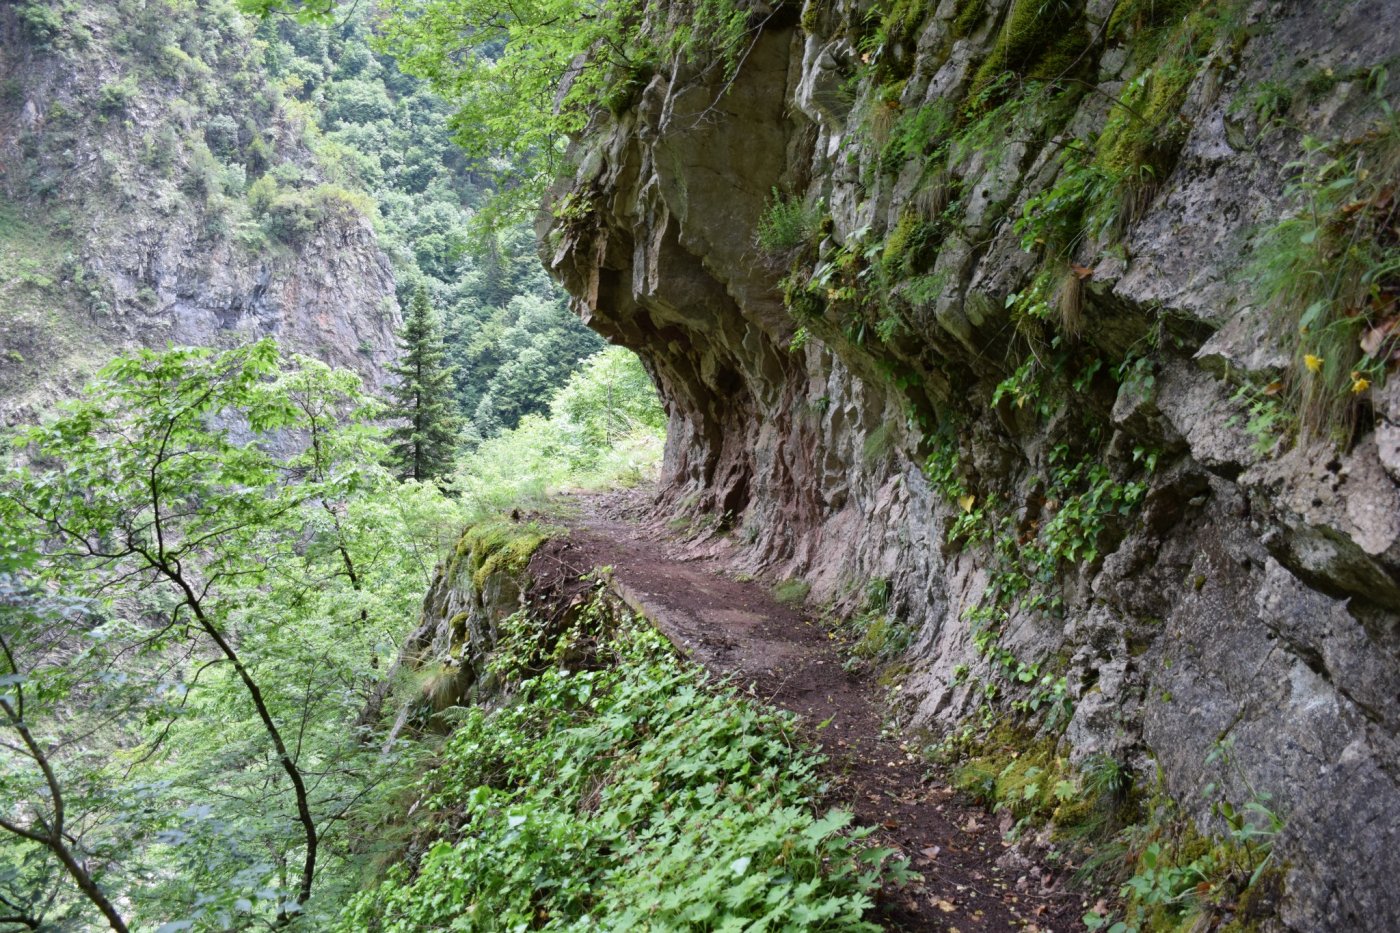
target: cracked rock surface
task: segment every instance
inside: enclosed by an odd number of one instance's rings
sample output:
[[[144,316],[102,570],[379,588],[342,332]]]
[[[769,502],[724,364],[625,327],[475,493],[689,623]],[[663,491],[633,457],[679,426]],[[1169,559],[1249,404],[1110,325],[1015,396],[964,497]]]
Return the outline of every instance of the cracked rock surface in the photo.
[[[1081,348],[1118,360],[1154,333],[1151,386],[1129,383],[1103,401],[1106,427],[1096,458],[1128,468],[1137,448],[1160,453],[1140,511],[1106,536],[1102,555],[1061,568],[1058,613],[1012,610],[999,643],[1017,656],[1063,670],[1075,711],[1063,736],[1076,757],[1108,752],[1164,788],[1215,832],[1204,788],[1213,782],[1238,803],[1264,791],[1286,824],[1275,851],[1286,872],[1282,920],[1296,930],[1400,928],[1400,743],[1400,440],[1396,384],[1372,391],[1373,422],[1345,449],[1260,452],[1235,391],[1241,374],[1265,377],[1282,363],[1247,273],[1256,232],[1293,208],[1282,195],[1303,134],[1341,138],[1365,128],[1363,80],[1345,79],[1293,104],[1287,129],[1264,133],[1248,106],[1262,82],[1295,80],[1300,68],[1354,76],[1400,53],[1400,24],[1387,1],[1245,3],[1246,40],[1212,46],[1183,98],[1177,157],[1111,244],[1083,242]],[[1071,411],[1043,420],[994,397],[1016,331],[1003,308],[1037,271],[1013,222],[1057,177],[1061,143],[1102,131],[1114,98],[1143,65],[1123,41],[1091,40],[1087,92],[1057,130],[1011,133],[999,151],[971,152],[949,162],[964,212],[930,263],[941,286],[886,342],[852,340],[830,316],[800,323],[783,305],[788,266],[759,250],[755,234],[776,190],[830,216],[815,263],[829,262],[845,244],[887,239],[919,191],[917,170],[885,167],[866,115],[882,88],[861,69],[853,40],[868,3],[781,7],[768,21],[726,92],[722,78],[677,64],[660,69],[630,111],[599,114],[577,145],[577,173],[559,184],[591,205],[587,218],[542,222],[545,258],[591,327],[642,355],[671,415],[659,511],[709,515],[738,542],[750,571],[809,580],[814,597],[853,610],[870,579],[888,580],[891,610],[915,630],[904,691],[909,726],[944,731],[976,712],[993,663],[976,649],[968,621],[995,567],[990,549],[949,540],[962,508],[933,489],[921,468],[929,447],[912,414],[956,412],[958,464],[983,498],[994,492],[1020,527],[1033,529],[1049,515],[1042,481],[1057,445],[1074,442]],[[898,108],[962,101],[1014,4],[992,0],[978,28],[958,34],[953,0],[944,0],[892,51],[907,67]],[[1093,38],[1114,4],[1092,3],[1082,13]],[[1232,743],[1228,770],[1205,764],[1220,741]]]

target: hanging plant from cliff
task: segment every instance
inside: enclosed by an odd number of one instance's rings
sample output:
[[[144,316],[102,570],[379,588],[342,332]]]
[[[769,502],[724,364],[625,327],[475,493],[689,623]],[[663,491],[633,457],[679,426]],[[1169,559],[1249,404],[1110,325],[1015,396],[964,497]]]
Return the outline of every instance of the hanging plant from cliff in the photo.
[[[1276,329],[1293,357],[1280,385],[1300,418],[1303,438],[1329,438],[1344,445],[1349,443],[1362,417],[1373,384],[1382,385],[1400,363],[1400,208],[1394,180],[1400,167],[1400,117],[1384,95],[1389,78],[1381,68],[1369,77],[1378,117],[1370,130],[1355,139],[1342,140],[1303,139],[1303,156],[1289,166],[1295,173],[1289,189],[1299,208],[1263,234],[1254,254],[1252,272],[1259,296],[1272,312]]]

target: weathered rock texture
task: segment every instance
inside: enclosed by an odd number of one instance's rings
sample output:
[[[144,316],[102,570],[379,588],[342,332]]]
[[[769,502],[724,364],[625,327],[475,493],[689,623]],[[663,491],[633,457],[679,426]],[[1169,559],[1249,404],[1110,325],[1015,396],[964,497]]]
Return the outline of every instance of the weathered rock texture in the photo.
[[[195,7],[136,2],[65,4],[56,0],[0,4],[0,256],[0,302],[6,313],[0,327],[0,413],[7,422],[26,417],[82,385],[97,366],[124,349],[182,344],[220,346],[275,335],[285,348],[357,370],[374,386],[384,383],[399,315],[392,270],[366,214],[341,190],[316,183],[323,173],[303,137],[304,126],[265,78],[249,24],[224,0]],[[262,175],[295,180],[301,192],[259,214],[248,188]],[[285,229],[269,234],[275,220]]]
[[[1100,751],[1128,762],[1210,823],[1204,785],[1221,782],[1236,804],[1264,791],[1287,824],[1276,851],[1287,872],[1282,919],[1297,930],[1390,930],[1400,920],[1400,632],[1400,385],[1369,390],[1373,413],[1343,450],[1324,442],[1259,453],[1236,389],[1246,377],[1264,385],[1287,364],[1247,269],[1260,229],[1296,207],[1283,194],[1304,134],[1345,140],[1370,126],[1368,74],[1400,53],[1400,24],[1389,1],[1148,4],[1090,0],[1023,49],[1013,33],[1030,0],[906,4],[882,42],[871,38],[881,11],[843,0],[772,11],[733,79],[677,65],[656,75],[630,110],[600,114],[579,146],[577,175],[561,186],[593,208],[545,226],[545,255],[594,329],[642,354],[671,412],[663,504],[719,513],[758,568],[812,580],[815,595],[853,606],[872,578],[889,580],[893,610],[917,631],[905,688],[910,725],[940,731],[978,711],[988,683],[1001,683],[1001,704],[1027,695],[1000,673],[999,654],[977,651],[969,611],[983,605],[1000,566],[995,541],[951,528],[965,514],[1009,530],[1011,550],[1033,546],[1064,504],[1047,495],[1047,477],[1068,460],[1106,466],[1122,483],[1145,482],[1145,495],[1107,516],[1093,552],[1079,551],[1031,589],[1047,599],[1007,605],[998,647],[1065,677],[1073,711],[1064,735],[1077,757]],[[1063,326],[1003,310],[1052,260],[1014,228],[1029,202],[1063,177],[1066,147],[1094,148],[1135,80],[1189,60],[1189,80],[1154,128],[1143,184],[1127,187],[1114,220],[1071,243],[1059,259],[1058,289],[1074,289]],[[945,157],[933,179],[921,157],[1037,76],[1080,89],[1061,110],[1036,98]],[[824,217],[812,242],[778,258],[755,243],[773,192]],[[1104,359],[1101,372],[1068,363],[1073,390],[1035,384],[1020,398],[994,389],[1034,354],[1043,362],[1066,350],[1072,360]],[[1223,21],[1183,60],[1143,39],[1207,8]],[[945,100],[952,105],[912,149],[890,153],[907,116]],[[783,278],[831,284],[797,315],[785,306]],[[927,226],[917,255],[896,255],[891,244],[908,214]],[[929,483],[923,461],[938,450],[957,482]],[[987,90],[995,55],[1016,75],[1008,88]],[[1260,89],[1289,88],[1271,127]],[[1228,768],[1205,764],[1219,742],[1233,743]],[[1058,61],[1045,46],[1070,34]],[[874,287],[883,264],[888,308]],[[841,295],[843,261],[856,291]]]
[[[470,526],[438,570],[424,601],[418,627],[409,635],[391,670],[376,688],[361,717],[364,724],[378,723],[388,703],[396,716],[388,741],[393,742],[405,729],[443,726],[434,714],[455,706],[491,706],[508,697],[513,684],[501,680],[490,661],[503,650],[514,665],[571,665],[586,658],[588,651],[554,656],[560,638],[595,596],[600,597],[597,611],[623,612],[623,598],[611,588],[601,590],[585,569],[560,556],[569,546],[562,529],[501,519]],[[420,684],[407,683],[412,673]],[[529,614],[512,622],[516,614]]]

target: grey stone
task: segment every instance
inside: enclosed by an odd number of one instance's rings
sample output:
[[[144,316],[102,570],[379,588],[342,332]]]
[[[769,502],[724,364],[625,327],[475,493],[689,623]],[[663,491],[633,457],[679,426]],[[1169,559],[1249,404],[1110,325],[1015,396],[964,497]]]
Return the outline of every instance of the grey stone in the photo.
[[[1284,922],[1297,931],[1394,929],[1400,893],[1394,886],[1400,759],[1395,706],[1400,665],[1400,396],[1394,386],[1373,390],[1375,428],[1344,450],[1264,448],[1238,386],[1267,384],[1291,365],[1253,288],[1248,259],[1258,231],[1290,209],[1281,197],[1302,137],[1292,129],[1263,134],[1240,118],[1254,87],[1295,74],[1299,61],[1360,70],[1395,56],[1400,40],[1384,0],[1342,4],[1253,4],[1243,47],[1219,43],[1185,98],[1181,154],[1131,217],[1074,256],[1088,270],[1078,342],[1060,333],[1062,347],[1078,357],[1146,355],[1146,365],[1116,388],[1086,394],[1106,424],[1097,455],[1119,474],[1139,476],[1143,453],[1159,458],[1141,509],[1108,522],[1099,559],[1062,563],[1051,586],[1064,607],[1058,613],[1012,608],[1001,643],[1019,657],[1063,671],[1075,706],[1063,735],[1073,760],[1104,753],[1163,783],[1205,830],[1218,831],[1207,786],[1238,805],[1263,792],[1286,823],[1277,862],[1287,866]],[[963,508],[929,487],[920,469],[922,424],[910,412],[959,413],[959,471],[978,506],[995,494],[1019,534],[1030,536],[1056,509],[1043,496],[1053,451],[1078,442],[1082,410],[989,405],[995,388],[1028,352],[1045,352],[1056,324],[1011,319],[1005,297],[1025,288],[1047,257],[1025,252],[1013,221],[1059,174],[1063,147],[1091,145],[1136,63],[1117,45],[1092,63],[1106,82],[1051,132],[1012,130],[998,151],[961,152],[949,168],[964,197],[962,221],[944,235],[932,268],[945,285],[888,343],[849,339],[842,318],[875,309],[838,306],[803,324],[811,338],[801,354],[785,349],[798,324],[780,302],[785,267],[757,254],[752,234],[773,186],[826,203],[834,227],[821,255],[880,241],[916,193],[921,165],[885,174],[850,105],[876,88],[837,89],[853,53],[832,38],[867,6],[841,3],[823,12],[823,39],[788,26],[768,30],[724,97],[716,81],[655,83],[644,98],[646,134],[602,115],[593,145],[611,153],[601,180],[606,197],[589,230],[555,230],[549,261],[592,326],[644,356],[672,413],[659,509],[695,508],[734,515],[745,533],[747,568],[810,579],[814,597],[850,611],[872,576],[890,580],[892,604],[918,631],[908,657],[909,726],[938,733],[968,719],[984,700],[976,685],[1000,676],[975,646],[966,613],[981,603],[997,560],[989,550],[947,537]],[[902,104],[961,101],[1008,5],[1001,0],[973,35],[951,41],[948,2],[924,26]],[[1289,119],[1313,135],[1347,135],[1366,125],[1357,91],[1338,88],[1330,97],[1297,103]],[[1221,740],[1232,744],[1227,769],[1205,764]],[[1086,17],[1102,23],[1113,4],[1094,2]]]

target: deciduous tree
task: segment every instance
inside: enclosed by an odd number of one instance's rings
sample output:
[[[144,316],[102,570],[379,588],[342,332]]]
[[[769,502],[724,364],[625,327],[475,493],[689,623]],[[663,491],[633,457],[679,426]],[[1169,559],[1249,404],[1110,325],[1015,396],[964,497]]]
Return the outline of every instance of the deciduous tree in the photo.
[[[227,927],[240,914],[282,925],[306,909],[326,866],[347,857],[348,840],[326,849],[347,816],[392,766],[357,741],[351,727],[373,684],[372,656],[389,651],[420,593],[442,535],[419,533],[452,515],[432,486],[398,486],[380,465],[385,453],[374,407],[355,376],[303,358],[287,363],[267,340],[238,350],[174,349],[115,360],[78,401],[16,438],[20,464],[0,477],[0,779],[0,903],[0,912],[50,922],[81,912],[74,888],[117,929],[203,916]],[[393,548],[429,555],[406,562]],[[67,895],[52,883],[66,874]]]

